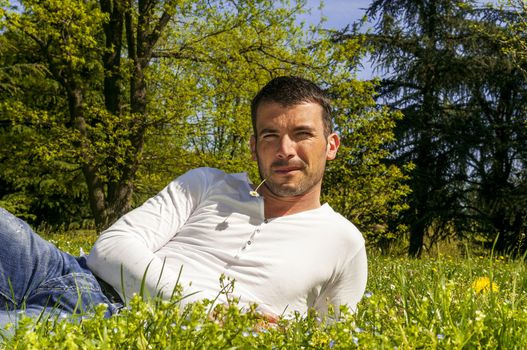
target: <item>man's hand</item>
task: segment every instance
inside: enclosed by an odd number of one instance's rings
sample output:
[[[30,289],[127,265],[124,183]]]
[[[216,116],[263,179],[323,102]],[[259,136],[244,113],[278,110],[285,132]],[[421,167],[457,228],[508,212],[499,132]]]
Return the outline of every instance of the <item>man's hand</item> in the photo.
[[[257,320],[254,330],[258,332],[267,329],[276,327],[278,324],[279,316],[273,313],[266,311],[261,311],[257,309],[254,310]],[[224,319],[226,310],[229,306],[226,304],[218,304],[207,317],[211,320],[221,325],[223,325],[225,321]]]
[[[260,320],[256,323],[255,327],[255,331],[259,332],[270,328],[274,328],[278,326],[279,316],[273,313],[267,312],[259,312]]]
[[[263,320],[269,323],[276,324],[277,324],[279,320],[279,316],[273,313],[267,312],[262,312],[258,313],[260,314]]]

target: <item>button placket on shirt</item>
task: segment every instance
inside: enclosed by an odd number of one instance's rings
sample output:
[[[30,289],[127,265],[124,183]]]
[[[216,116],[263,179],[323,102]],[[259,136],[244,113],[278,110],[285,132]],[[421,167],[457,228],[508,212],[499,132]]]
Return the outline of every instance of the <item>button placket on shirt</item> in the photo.
[[[237,256],[241,253],[245,252],[254,244],[258,234],[260,234],[262,227],[260,226],[256,227],[251,235],[245,242],[243,245],[239,250]],[[269,223],[267,222],[269,221],[265,220],[261,223]]]
[[[260,230],[260,228],[256,228],[253,232],[249,238],[245,243],[244,247],[242,248],[245,250],[254,243],[255,240],[257,235],[259,234]]]
[[[239,258],[241,254],[242,254],[248,250],[255,243],[256,235],[257,235],[261,232],[262,226],[263,224],[267,224],[269,222],[268,219],[264,219],[258,227],[256,227],[250,236],[243,244],[239,249],[235,256],[235,258]],[[260,212],[263,217],[264,213],[263,199],[259,196],[254,197],[257,199],[260,206]]]

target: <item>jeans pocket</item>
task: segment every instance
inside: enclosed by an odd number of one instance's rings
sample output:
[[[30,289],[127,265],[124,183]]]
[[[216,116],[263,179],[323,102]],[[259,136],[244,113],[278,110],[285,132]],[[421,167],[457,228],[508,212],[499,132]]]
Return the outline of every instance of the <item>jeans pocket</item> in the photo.
[[[70,313],[81,313],[90,311],[97,305],[103,303],[109,305],[110,303],[108,299],[103,293],[95,277],[89,273],[75,272],[47,280],[36,288],[28,297],[26,301],[27,305],[39,305],[45,307],[55,307]]]
[[[7,310],[11,310],[15,308],[16,304],[15,299],[14,299],[12,294],[7,294],[0,291],[0,311]]]

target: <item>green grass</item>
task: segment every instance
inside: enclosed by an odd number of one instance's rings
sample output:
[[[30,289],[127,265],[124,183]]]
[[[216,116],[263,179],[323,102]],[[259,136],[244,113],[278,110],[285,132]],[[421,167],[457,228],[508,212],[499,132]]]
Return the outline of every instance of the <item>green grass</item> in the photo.
[[[80,320],[36,322],[24,318],[9,338],[5,339],[3,346],[9,349],[38,349],[43,348],[66,349],[242,349],[252,348],[273,349],[327,348],[340,349],[358,348],[385,349],[522,349],[527,348],[527,275],[524,262],[493,256],[457,258],[442,257],[421,259],[393,258],[371,255],[370,260],[370,275],[366,294],[359,306],[359,311],[353,316],[344,310],[340,322],[324,323],[314,315],[281,321],[274,327],[266,325],[253,310],[242,314],[235,305],[216,308],[214,317],[210,317],[210,305],[206,302],[194,304],[182,310],[176,301],[146,304],[137,298],[120,314],[109,319],[103,319],[103,306],[93,316]],[[60,247],[78,255],[80,245],[87,252],[94,238],[87,235],[74,239],[67,235],[54,235],[49,238]],[[481,278],[479,285],[474,284]]]

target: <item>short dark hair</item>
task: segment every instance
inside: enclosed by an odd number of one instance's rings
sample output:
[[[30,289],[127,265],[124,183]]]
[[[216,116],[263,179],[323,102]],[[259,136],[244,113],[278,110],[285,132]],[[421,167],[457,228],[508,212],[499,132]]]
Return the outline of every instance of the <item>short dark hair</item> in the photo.
[[[324,127],[324,135],[327,137],[333,130],[332,115],[331,117],[332,108],[330,99],[322,89],[314,83],[306,79],[295,76],[281,76],[273,79],[266,84],[257,94],[253,99],[251,105],[251,116],[254,135],[257,135],[256,124],[256,115],[258,107],[263,103],[268,102],[275,102],[280,104],[285,107],[289,107],[303,103],[317,103],[322,107],[323,111],[322,115]]]

